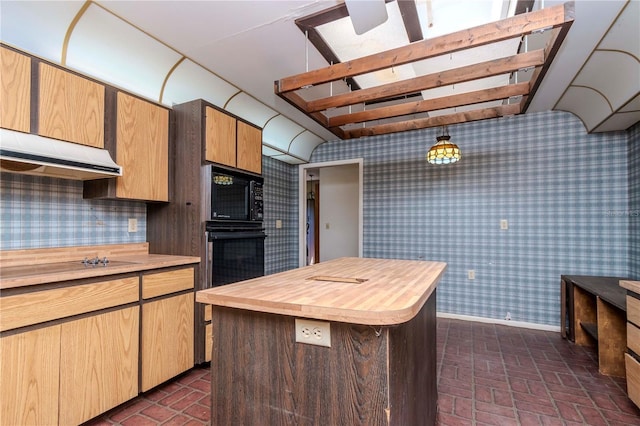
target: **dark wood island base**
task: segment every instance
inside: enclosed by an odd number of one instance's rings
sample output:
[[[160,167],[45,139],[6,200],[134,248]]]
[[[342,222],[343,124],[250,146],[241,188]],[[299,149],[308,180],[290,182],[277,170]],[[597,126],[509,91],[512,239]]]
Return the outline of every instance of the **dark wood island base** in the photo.
[[[436,423],[437,398],[436,286],[447,266],[440,262],[383,259],[341,258],[268,276],[199,291],[195,300],[212,305],[211,425],[272,425],[365,426],[430,426]]]
[[[434,292],[416,316],[409,322],[393,326],[375,326],[330,322],[331,348],[295,342],[294,317],[214,306],[212,324],[215,331],[211,366],[212,396],[211,425],[434,425],[436,420],[437,385],[436,356],[436,297]]]

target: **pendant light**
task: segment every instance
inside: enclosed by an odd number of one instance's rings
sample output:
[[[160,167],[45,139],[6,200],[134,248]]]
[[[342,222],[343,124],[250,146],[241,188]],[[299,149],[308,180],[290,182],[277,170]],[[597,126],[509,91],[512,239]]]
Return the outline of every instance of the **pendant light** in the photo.
[[[430,149],[426,156],[427,160],[430,164],[440,165],[449,164],[453,164],[461,159],[461,152],[458,146],[450,141],[450,137],[447,130],[446,126],[443,126],[442,135],[437,137],[437,142]]]

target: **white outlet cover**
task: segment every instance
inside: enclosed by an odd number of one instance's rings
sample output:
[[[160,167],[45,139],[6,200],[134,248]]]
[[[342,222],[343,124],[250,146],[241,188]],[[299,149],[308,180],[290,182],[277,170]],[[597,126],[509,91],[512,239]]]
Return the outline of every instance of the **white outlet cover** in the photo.
[[[296,318],[295,321],[295,336],[296,342],[320,346],[331,347],[330,326],[330,322],[318,321]]]

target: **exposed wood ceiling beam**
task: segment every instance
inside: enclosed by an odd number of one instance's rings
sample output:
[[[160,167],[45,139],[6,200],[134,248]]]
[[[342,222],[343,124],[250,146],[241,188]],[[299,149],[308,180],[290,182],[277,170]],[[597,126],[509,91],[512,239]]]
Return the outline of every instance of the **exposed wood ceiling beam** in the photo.
[[[347,106],[369,101],[386,99],[401,95],[410,94],[434,88],[502,74],[507,74],[518,70],[542,65],[544,61],[544,52],[542,49],[534,51],[515,55],[508,57],[466,66],[458,68],[378,86],[306,102],[307,112],[315,112],[337,107]]]
[[[456,32],[431,39],[415,42],[405,46],[353,60],[335,64],[331,66],[281,79],[275,82],[279,93],[295,90],[305,87],[338,80],[349,77],[413,62],[517,37],[541,30],[564,25],[568,19],[573,20],[574,5],[572,1],[563,4],[516,16],[499,21]]]
[[[466,122],[519,114],[522,106],[518,103],[495,107],[456,113],[452,114],[386,124],[349,130],[344,132],[346,139],[356,138],[364,136],[370,136],[407,131]]]
[[[416,101],[368,110],[337,116],[329,117],[327,121],[327,127],[336,127],[352,123],[357,123],[433,111],[449,108],[474,104],[527,95],[529,92],[530,86],[528,82],[527,82],[465,93],[432,99]]]
[[[413,43],[409,45],[275,81],[274,90],[276,94],[290,103],[342,139],[384,134],[524,113],[573,22],[574,2],[562,4],[432,39]],[[552,29],[552,36],[545,48],[502,58],[473,64],[439,72],[319,99],[306,100],[299,94],[308,86],[313,86],[435,57],[514,38],[520,38],[533,32]],[[427,100],[417,100],[413,95],[420,96],[423,91],[498,75],[509,74],[525,68],[534,68],[531,79],[528,83],[512,84]],[[326,111],[350,105],[380,103],[391,99],[400,103],[347,114],[328,116]],[[497,107],[479,108],[447,115],[424,117],[425,113],[448,108],[465,107],[503,99],[508,103]],[[518,96],[522,97],[520,102],[510,104],[508,100]],[[386,120],[384,124],[368,123],[376,120]],[[362,127],[355,127],[354,123],[362,123]],[[408,117],[420,113],[422,117]]]

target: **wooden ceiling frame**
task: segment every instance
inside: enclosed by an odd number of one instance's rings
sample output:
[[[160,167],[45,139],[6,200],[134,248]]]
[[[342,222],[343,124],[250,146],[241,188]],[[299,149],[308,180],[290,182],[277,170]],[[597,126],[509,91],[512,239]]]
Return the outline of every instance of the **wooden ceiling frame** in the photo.
[[[274,92],[342,139],[384,134],[524,113],[564,39],[574,19],[574,1],[561,4],[427,40],[418,41],[405,46],[274,81]],[[545,48],[409,79],[313,100],[305,100],[299,92],[313,86],[351,78],[355,76],[515,38],[546,30],[553,32]],[[508,75],[519,70],[535,68],[530,81],[433,99],[416,101],[414,95],[429,89],[499,75]],[[327,116],[327,110],[352,105],[375,103],[406,96],[409,102],[341,115]],[[411,118],[415,114],[500,100],[504,103],[499,107],[482,108],[440,116]],[[386,119],[401,120],[390,123],[367,125],[369,121]],[[519,102],[509,103],[517,97]],[[363,124],[354,128],[353,124]]]

